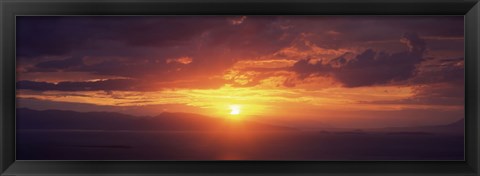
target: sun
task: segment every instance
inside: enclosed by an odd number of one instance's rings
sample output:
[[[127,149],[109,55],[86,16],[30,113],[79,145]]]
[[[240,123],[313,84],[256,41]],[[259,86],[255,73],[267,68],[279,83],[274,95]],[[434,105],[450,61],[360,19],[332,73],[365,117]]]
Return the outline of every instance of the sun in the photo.
[[[241,113],[241,109],[239,105],[231,105],[229,106],[230,110],[230,115],[239,115]]]

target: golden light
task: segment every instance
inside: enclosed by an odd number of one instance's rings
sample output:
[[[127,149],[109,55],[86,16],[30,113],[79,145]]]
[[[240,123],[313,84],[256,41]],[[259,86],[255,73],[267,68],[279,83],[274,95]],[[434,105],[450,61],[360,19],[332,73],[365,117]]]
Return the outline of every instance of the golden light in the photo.
[[[240,114],[241,110],[240,106],[238,105],[230,105],[229,107],[231,111],[230,112],[231,115],[236,115]]]

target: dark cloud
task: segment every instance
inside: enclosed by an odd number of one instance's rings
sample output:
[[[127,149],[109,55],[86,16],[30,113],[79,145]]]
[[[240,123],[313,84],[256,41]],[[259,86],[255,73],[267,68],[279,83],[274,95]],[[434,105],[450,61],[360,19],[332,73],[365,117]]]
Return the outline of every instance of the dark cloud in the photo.
[[[465,101],[465,94],[463,86],[448,84],[427,84],[429,85],[416,86],[414,92],[415,94],[411,97],[405,99],[397,100],[368,101],[363,101],[359,103],[376,104],[397,104],[420,105],[433,105],[456,106],[463,106]]]
[[[192,16],[147,17],[143,16],[119,17],[82,17],[17,17],[17,55],[26,58],[45,56],[60,56],[80,53],[85,55],[100,54],[100,52],[108,51],[110,55],[116,55],[118,51],[123,55],[141,55],[149,47],[153,47],[157,50],[175,50],[182,49],[178,52],[188,52],[196,47],[198,41],[209,47],[214,47],[218,46],[237,49],[244,47],[243,52],[248,51],[257,52],[264,51],[268,48],[276,49],[279,43],[278,39],[282,34],[282,30],[278,28],[274,24],[276,17],[258,17],[253,20],[247,19],[240,25],[231,25],[229,17],[215,16],[204,17]],[[250,50],[259,47],[260,44],[263,50]]]
[[[367,42],[381,42],[380,47],[384,48],[391,44],[385,42],[398,40],[397,34],[401,34],[406,31],[414,31],[423,36],[439,36],[462,37],[464,32],[463,16],[374,16],[351,16],[347,17],[343,16],[305,16],[297,19],[285,17],[281,24],[290,27],[287,31],[291,34],[300,33],[310,33],[315,35],[310,36],[311,41],[317,45],[326,48],[338,49],[344,47],[356,47],[360,45],[367,47],[373,47],[374,45]]]
[[[169,17],[31,17],[18,17],[17,22],[19,31],[17,35],[18,40],[17,51],[20,60],[37,59],[27,71],[32,72],[66,72],[70,71],[81,72],[88,72],[93,74],[126,77],[136,79],[149,79],[154,77],[160,81],[169,81],[191,77],[198,74],[209,75],[222,73],[226,69],[232,66],[238,59],[255,57],[273,52],[287,45],[288,41],[271,40],[282,37],[282,29],[277,28],[274,23],[278,17],[258,17],[254,20],[244,19],[241,24],[232,25],[229,17],[215,17],[171,16]],[[193,62],[186,64],[178,64],[167,61],[182,57],[193,58]],[[38,57],[63,56],[70,59],[38,61]],[[88,65],[84,62],[94,62]],[[83,57],[71,57],[73,55]],[[51,47],[56,49],[50,51]]]
[[[400,41],[406,44],[408,48],[410,53],[414,53],[423,54],[424,50],[425,52],[426,46],[425,41],[419,37],[416,33],[405,33]]]
[[[302,60],[299,61],[291,68],[302,77],[312,76],[313,75],[331,76],[347,87],[354,87],[374,85],[406,80],[412,77],[415,73],[416,65],[423,61],[423,55],[425,51],[425,42],[417,35],[413,33],[406,33],[401,40],[401,41],[407,45],[408,51],[393,53],[389,53],[382,51],[375,51],[372,49],[368,49],[354,57],[353,59],[348,59],[343,56],[332,60],[327,63],[319,62],[312,64],[310,59]]]
[[[405,99],[399,100],[364,102],[365,103],[388,104],[408,104],[431,105],[463,106],[465,98],[464,81],[464,60],[463,56],[458,58],[440,59],[430,60],[421,64],[416,75],[407,82],[412,85],[414,89],[413,96]]]
[[[364,43],[371,41],[398,40],[398,36],[405,31],[415,31],[424,36],[457,37],[463,36],[463,17],[424,17],[420,16],[410,17],[368,17],[274,16],[233,17],[217,16],[171,16],[167,17],[159,16],[114,17],[110,16],[68,17],[50,17],[17,17],[17,51],[19,63],[24,64],[27,72],[87,72],[95,75],[121,77],[158,83],[179,80],[195,80],[197,75],[202,75],[206,78],[221,75],[239,60],[246,59],[260,59],[264,56],[282,57],[273,53],[292,46],[303,36],[301,42],[309,42],[321,48],[343,49],[350,46],[359,49],[370,48],[351,59],[348,54],[335,59],[326,64],[312,64],[307,60],[298,61],[292,69],[304,77],[311,75],[325,75],[333,77],[348,87],[366,86],[410,79],[415,73],[415,66],[421,61],[426,49],[425,41],[413,33],[406,33],[401,41],[407,46],[407,51],[395,52],[385,49],[387,45],[379,44],[377,48]],[[242,86],[252,86],[268,76],[268,71],[258,70],[260,77]],[[185,65],[168,61],[183,57],[192,58],[192,62]],[[402,43],[398,42],[389,47],[400,50]],[[437,46],[448,46],[435,41],[429,42]],[[232,19],[242,19],[241,22],[232,23]],[[67,59],[51,60],[51,56]],[[293,86],[292,81],[284,85]],[[218,81],[210,85],[217,85]],[[308,50],[312,47],[302,48]]]
[[[67,25],[60,22],[60,18],[38,17],[18,17],[16,21],[17,26],[16,27],[17,32],[16,41],[17,56],[24,57],[37,57],[45,55],[61,55],[68,54],[74,48],[74,44],[81,45],[86,40],[84,40],[87,36],[74,35],[80,31],[81,31],[80,25],[75,25],[71,24]]]
[[[220,19],[214,18],[205,18],[199,21],[197,17],[133,17],[81,17],[17,17],[17,55],[24,57],[36,57],[44,55],[62,55],[70,53],[75,50],[88,49],[95,45],[100,41],[114,41],[125,44],[129,46],[171,46],[180,45],[189,42],[191,38],[200,34],[206,29],[221,23]],[[103,46],[104,49],[110,46]]]
[[[110,80],[105,80],[85,82],[68,82],[50,83],[46,82],[24,81],[17,81],[17,89],[23,89],[39,91],[100,91],[109,91],[122,90],[126,91],[131,90],[135,90],[139,91],[144,90],[148,90],[148,87],[147,87],[139,81],[127,79],[108,79]]]
[[[440,59],[434,60],[431,62],[422,64],[416,77],[415,77],[410,81],[414,84],[425,84],[446,83],[456,85],[463,88],[464,80],[464,57],[457,57],[459,58]]]
[[[173,66],[170,67],[164,62],[153,63],[147,60],[140,60],[136,61],[107,61],[96,64],[91,65],[87,65],[73,70],[77,71],[81,71],[90,72],[97,74],[104,75],[113,75],[117,76],[139,78],[144,77],[148,75],[153,75],[160,76],[160,73],[169,71],[177,68]]]
[[[193,80],[183,80],[179,82],[171,81],[173,82],[166,82],[158,81],[159,79],[151,78],[153,79],[112,79],[93,81],[82,81],[80,82],[66,81],[55,83],[45,82],[31,81],[27,80],[17,81],[16,88],[19,90],[48,91],[67,91],[65,92],[74,91],[104,91],[108,93],[112,91],[157,91],[166,89],[185,88],[209,89],[218,88],[222,86],[227,82],[219,78],[213,79],[205,78]]]
[[[73,57],[62,60],[57,60],[41,62],[35,65],[33,69],[36,69],[30,71],[54,71],[67,69],[78,66],[82,66],[83,64],[82,58],[80,57]]]

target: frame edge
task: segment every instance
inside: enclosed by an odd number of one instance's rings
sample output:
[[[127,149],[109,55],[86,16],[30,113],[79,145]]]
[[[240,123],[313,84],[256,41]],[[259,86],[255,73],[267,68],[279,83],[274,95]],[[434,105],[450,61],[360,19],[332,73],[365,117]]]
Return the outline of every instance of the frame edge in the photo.
[[[15,75],[10,74],[15,72],[14,59],[8,59],[11,58],[15,58],[15,36],[10,34],[15,32],[15,25],[8,25],[10,24],[14,24],[14,12],[12,9],[8,8],[9,2],[5,0],[0,0],[0,27],[1,25],[0,33],[2,40],[0,43],[0,51],[1,55],[0,66],[0,86],[1,84],[0,93],[0,157],[0,173],[5,172],[15,161],[15,124],[14,122],[15,118],[9,118],[14,113],[15,101],[15,95],[11,93],[15,91],[14,83],[15,79]]]
[[[8,104],[15,101],[14,95],[8,94],[15,91],[14,87],[10,86],[9,80],[4,77],[12,77],[15,81],[15,75],[8,75],[16,69],[10,67],[11,62],[6,59],[11,57],[15,58],[15,54],[11,52],[12,46],[15,50],[15,45],[14,40],[14,36],[8,36],[10,30],[15,30],[14,26],[8,26],[10,18],[15,16],[15,11],[5,8],[6,5],[13,1],[0,0],[0,8],[1,14],[0,27],[0,31],[2,38],[0,45],[0,51],[1,55],[0,66],[1,70],[0,75],[0,110],[1,114],[0,125],[0,156],[2,156],[0,160],[0,175],[6,174],[3,171],[10,170],[9,166],[20,164],[23,162],[15,162],[15,154],[14,156],[15,147],[14,143],[7,142],[13,140],[15,131],[14,121],[7,119],[6,117],[15,110],[6,108],[16,104]],[[469,71],[478,76],[472,79],[470,73],[469,81],[473,81],[466,85],[467,92],[472,93],[472,98],[466,98],[466,102],[474,102],[474,106],[470,109],[475,117],[468,120],[467,129],[469,133],[478,139],[479,135],[478,127],[480,127],[478,116],[480,112],[478,108],[478,103],[480,100],[479,88],[480,80],[479,76],[480,61],[480,54],[478,46],[480,46],[480,37],[479,33],[480,27],[480,4],[477,0],[476,3],[465,16],[467,23],[465,23],[466,34],[470,37],[465,39],[467,44],[465,48],[465,54],[469,59]],[[475,175],[479,175],[480,165],[479,159],[480,157],[480,141],[467,141],[466,147],[471,145],[475,147],[465,148],[476,154],[472,155],[465,155],[468,164],[475,171]],[[474,175],[471,173],[458,173],[458,175]],[[12,170],[8,174],[18,174]],[[40,169],[44,174],[49,172]],[[211,175],[209,174],[198,174],[201,175]],[[168,173],[172,175],[182,175]],[[278,175],[287,175],[285,173]],[[388,174],[379,174],[382,175],[390,175]],[[344,175],[351,175],[347,173]],[[467,79],[467,74],[465,78]]]
[[[466,61],[465,68],[466,70],[465,79],[469,81],[465,82],[466,93],[471,96],[466,96],[465,101],[468,106],[466,106],[466,113],[472,117],[465,118],[466,128],[466,152],[471,153],[465,156],[466,160],[470,167],[472,167],[477,175],[479,174],[480,166],[480,140],[472,141],[467,139],[479,139],[480,135],[479,132],[480,122],[479,117],[480,111],[479,107],[480,97],[479,89],[480,79],[479,75],[480,61],[479,63],[480,55],[479,49],[480,43],[480,2],[477,2],[467,13],[465,16],[465,34],[466,36],[465,41],[466,45],[465,50]]]

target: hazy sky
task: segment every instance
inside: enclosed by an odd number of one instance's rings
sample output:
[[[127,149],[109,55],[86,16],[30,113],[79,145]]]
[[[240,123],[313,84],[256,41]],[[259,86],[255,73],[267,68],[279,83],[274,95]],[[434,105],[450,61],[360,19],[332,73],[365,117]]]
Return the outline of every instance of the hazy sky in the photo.
[[[138,115],[154,115],[165,111],[198,113],[218,117],[230,117],[232,105],[239,108],[241,113],[234,117],[239,118],[302,126],[365,127],[412,126],[450,123],[464,116],[464,16],[247,16],[221,16],[77,17],[24,17],[17,17],[17,106],[35,109],[65,109],[79,111],[113,111]]]

